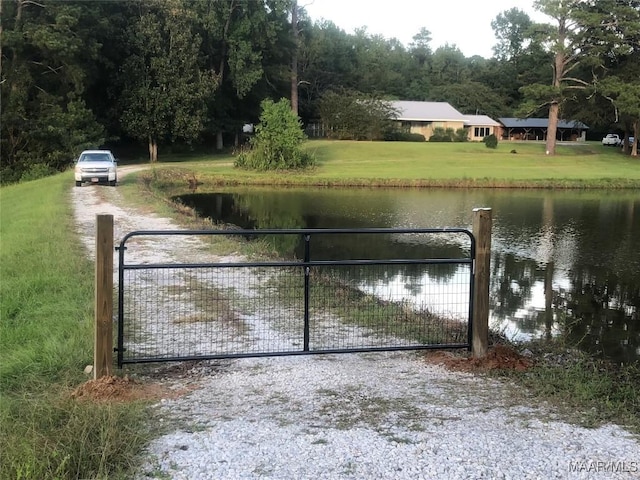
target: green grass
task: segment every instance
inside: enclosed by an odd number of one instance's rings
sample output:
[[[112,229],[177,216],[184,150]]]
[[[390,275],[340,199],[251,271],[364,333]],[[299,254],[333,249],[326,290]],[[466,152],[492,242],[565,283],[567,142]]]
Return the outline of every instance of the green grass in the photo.
[[[74,401],[70,394],[73,388],[87,379],[83,372],[85,366],[92,363],[93,317],[92,310],[93,288],[93,268],[76,234],[68,196],[72,179],[68,173],[0,189],[0,279],[0,390],[0,425],[1,479],[106,478],[124,478],[143,442],[143,406],[139,404],[113,405]]]
[[[91,351],[86,336],[91,334],[91,310],[92,284],[91,269],[86,257],[86,252],[74,234],[74,229],[67,198],[69,183],[56,176],[33,182],[7,187],[0,190],[1,215],[0,232],[2,239],[0,258],[2,281],[0,287],[0,313],[3,333],[0,342],[0,385],[3,391],[16,391],[33,382],[67,380],[62,374],[74,370],[81,372],[84,365],[91,362]]]
[[[456,143],[366,142],[315,140],[304,143],[304,148],[315,155],[317,166],[302,172],[257,172],[234,169],[232,155],[198,156],[166,156],[156,165],[157,169],[172,167],[172,174],[162,179],[168,184],[172,183],[184,185],[198,181],[206,185],[235,184],[353,186],[363,185],[408,186],[509,187],[566,188],[640,188],[640,159],[624,155],[619,150],[592,143],[558,146],[556,156],[546,156],[542,143],[501,142],[497,149],[488,149],[481,143]]]
[[[536,361],[532,368],[523,372],[501,371],[497,374],[507,378],[530,393],[536,398],[545,402],[566,418],[589,427],[595,427],[611,421],[627,428],[631,431],[640,434],[640,365],[632,364],[621,366],[612,364],[606,361],[593,358],[582,352],[569,348],[556,340],[551,342],[535,341],[527,345],[534,353]]]

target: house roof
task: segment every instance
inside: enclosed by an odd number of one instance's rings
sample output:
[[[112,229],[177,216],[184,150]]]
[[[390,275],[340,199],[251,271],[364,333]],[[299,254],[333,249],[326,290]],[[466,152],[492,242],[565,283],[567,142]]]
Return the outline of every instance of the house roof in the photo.
[[[501,124],[494,120],[490,117],[486,115],[465,115],[465,125],[470,126],[500,126]]]
[[[396,120],[411,121],[457,121],[464,122],[466,117],[446,102],[401,101],[389,101],[390,105],[399,112]]]
[[[526,118],[524,119],[516,118],[503,117],[498,119],[503,126],[507,128],[548,128],[548,118]],[[587,130],[589,127],[583,123],[575,120],[558,120],[558,128],[567,129]]]

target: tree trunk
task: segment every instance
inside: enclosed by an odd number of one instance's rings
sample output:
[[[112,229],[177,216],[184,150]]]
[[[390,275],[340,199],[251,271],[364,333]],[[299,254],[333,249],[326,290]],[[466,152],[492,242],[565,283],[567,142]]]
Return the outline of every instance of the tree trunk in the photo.
[[[222,85],[224,81],[225,67],[227,61],[228,39],[228,34],[234,11],[238,6],[235,0],[229,1],[229,8],[228,15],[223,30],[221,42],[221,50],[220,61],[218,69],[218,77],[219,85]],[[223,144],[222,131],[218,131],[216,134],[216,140],[215,149],[218,151],[223,149]]]
[[[555,155],[556,149],[556,139],[559,111],[559,99],[561,96],[561,83],[565,74],[566,62],[566,54],[560,49],[555,54],[553,68],[553,80],[552,85],[556,90],[554,93],[555,97],[551,102],[549,110],[546,144],[546,155]],[[566,30],[564,20],[561,20],[559,26],[559,35],[558,44],[563,46],[566,35]]]
[[[634,138],[634,142],[632,146],[631,147],[631,156],[633,157],[637,157],[638,155],[638,144],[640,141],[640,120],[636,120],[633,122]]]
[[[0,41],[0,83],[2,80],[2,41]],[[3,39],[2,32],[2,22],[0,22],[0,39]],[[0,1],[0,19],[2,19],[2,1]]]
[[[218,73],[220,80],[220,84],[224,80],[225,66],[228,44],[227,46],[227,41],[228,33],[233,16],[233,12],[237,6],[235,0],[232,0],[229,5],[229,12],[225,24],[223,31],[222,39],[221,54],[221,58],[219,66]]]
[[[550,260],[545,267],[544,287],[545,303],[545,339],[550,340],[552,339],[553,323],[554,323],[553,316],[553,284],[554,266],[554,262]]]
[[[19,0],[16,3],[16,8],[15,21],[13,31],[22,34],[22,25],[21,19],[22,15],[23,1]],[[9,64],[13,65],[13,69],[15,72],[19,63],[18,53],[17,52],[18,50],[15,44],[12,48],[10,48],[12,55],[12,63]],[[12,82],[11,86],[11,92],[14,93],[18,90],[17,82],[10,80],[8,81]],[[0,49],[0,63],[2,58],[1,53],[1,46]],[[0,81],[6,80],[0,76]],[[2,32],[2,28],[0,25],[0,33]],[[0,4],[1,4],[3,0],[0,0]],[[1,6],[0,8],[0,12],[1,14]],[[0,14],[0,20],[2,19]],[[2,40],[4,40],[1,36]],[[0,70],[1,73],[1,67]]]
[[[556,137],[558,121],[559,111],[559,105],[557,101],[554,101],[551,105],[549,111],[547,134],[546,143],[546,155],[555,155],[556,145]]]
[[[293,47],[291,63],[291,108],[296,117],[298,114],[298,51],[299,43],[298,39],[297,10],[297,0],[294,0],[292,6],[292,35]]]
[[[157,162],[157,141],[150,136],[149,137],[149,141],[148,145],[149,151],[149,159],[151,163],[153,163]]]

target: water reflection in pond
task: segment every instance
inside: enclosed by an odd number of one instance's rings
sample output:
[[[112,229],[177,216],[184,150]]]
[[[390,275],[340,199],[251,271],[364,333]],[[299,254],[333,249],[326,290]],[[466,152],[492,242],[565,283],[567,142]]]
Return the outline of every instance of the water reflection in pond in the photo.
[[[245,228],[356,228],[379,227],[394,228],[471,227],[472,211],[474,207],[491,207],[494,219],[492,244],[491,316],[492,326],[517,339],[562,334],[588,351],[625,363],[640,359],[640,193],[633,192],[509,190],[341,189],[259,189],[254,187],[180,196],[182,202],[195,208],[201,215]],[[465,242],[454,240],[426,242],[419,238],[398,240],[390,237],[374,243],[355,237],[336,241],[314,241],[314,254],[328,258],[432,258],[436,256],[460,256]],[[386,282],[406,286],[410,296],[411,277],[417,272],[395,271]],[[301,254],[301,245],[292,237],[280,248]]]

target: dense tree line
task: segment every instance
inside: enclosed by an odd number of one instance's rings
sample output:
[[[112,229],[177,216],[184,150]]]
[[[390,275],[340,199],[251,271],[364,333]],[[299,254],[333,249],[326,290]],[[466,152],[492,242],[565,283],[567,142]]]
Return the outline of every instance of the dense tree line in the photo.
[[[346,90],[374,98],[447,101],[463,113],[486,114],[493,117],[536,115],[575,116],[598,128],[617,126],[638,136],[640,109],[640,0],[536,0],[534,4],[554,20],[548,25],[535,24],[527,14],[516,8],[498,14],[492,24],[496,37],[493,58],[467,57],[453,44],[432,49],[429,29],[422,28],[408,45],[360,30],[350,35],[329,21],[313,22],[295,0],[183,0],[119,1],[1,0],[0,58],[2,183],[65,168],[80,149],[106,145],[145,144],[151,160],[157,160],[159,150],[180,144],[216,150],[238,143],[244,122],[257,122],[262,100],[288,98],[304,123],[319,119],[332,94]]]

